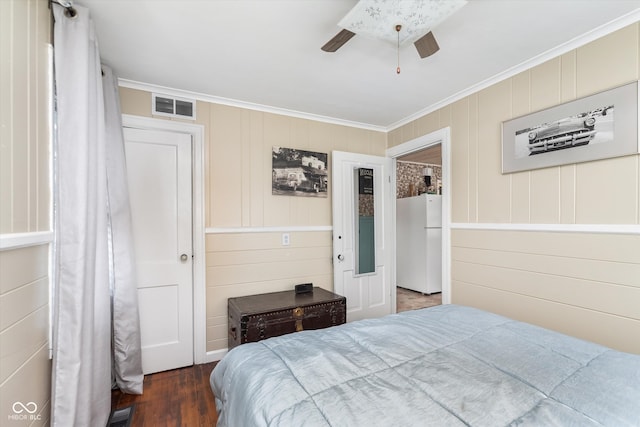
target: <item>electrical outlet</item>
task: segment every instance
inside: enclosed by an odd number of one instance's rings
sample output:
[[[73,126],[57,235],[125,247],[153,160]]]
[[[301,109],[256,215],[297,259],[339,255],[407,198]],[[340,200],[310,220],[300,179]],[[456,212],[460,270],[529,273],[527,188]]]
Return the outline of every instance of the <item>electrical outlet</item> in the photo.
[[[290,245],[290,237],[289,233],[283,233],[282,236],[282,244],[283,246],[287,246]]]

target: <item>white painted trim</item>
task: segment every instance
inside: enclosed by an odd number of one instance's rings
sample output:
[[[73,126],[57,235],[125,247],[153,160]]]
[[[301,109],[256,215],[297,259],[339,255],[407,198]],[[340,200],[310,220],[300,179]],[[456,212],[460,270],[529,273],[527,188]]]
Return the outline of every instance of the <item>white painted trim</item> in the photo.
[[[391,295],[392,313],[397,313],[397,261],[396,257],[397,251],[396,229],[397,217],[396,218],[397,208],[396,204],[397,198],[397,161],[393,156],[389,156],[389,148],[385,154],[392,159],[389,174],[391,196],[389,220],[392,226],[389,234],[389,240],[394,256],[392,256],[388,266],[391,282],[391,286],[392,290]]]
[[[388,126],[386,130],[389,132],[428,114],[493,85],[555,58],[632,24],[640,20],[640,8],[639,8],[608,23],[595,28],[588,32],[551,49],[465,89],[453,95],[427,107],[399,121]]]
[[[206,352],[206,355],[204,361],[198,363],[207,363],[219,361],[228,353],[228,348],[223,349],[211,351]]]
[[[204,126],[195,124],[122,114],[123,126],[140,129],[153,130],[159,130],[189,134],[192,136],[193,150],[192,158],[193,236],[193,319],[194,347],[194,364],[204,363],[207,357],[206,348],[206,265],[204,211]]]
[[[638,138],[637,145],[637,153],[640,153],[640,80],[635,81],[639,84],[636,85],[637,93],[636,91],[637,97],[636,104],[638,107],[637,111],[636,130],[636,134]]]
[[[441,149],[442,153],[442,185],[443,189],[442,194],[442,267],[443,292],[442,295],[443,303],[447,304],[451,303],[452,296],[451,281],[451,205],[452,201],[451,194],[452,185],[451,176],[451,151],[450,128],[448,127],[441,131],[442,141]]]
[[[451,229],[464,230],[481,230],[504,231],[524,231],[547,232],[572,233],[583,233],[588,234],[592,233],[601,234],[621,234],[640,235],[640,225],[628,224],[537,224],[515,223],[451,223]]]
[[[119,79],[119,86],[153,93],[156,92],[177,97],[190,98],[206,102],[223,105],[276,114],[322,122],[375,131],[384,132],[388,131],[386,127],[351,121],[292,110],[242,101],[195,92],[161,86],[134,81],[126,79]]]
[[[329,231],[333,230],[333,226],[273,226],[269,227],[210,227],[205,229],[205,234],[219,234],[242,233],[254,233],[285,232],[306,232]]]
[[[204,130],[204,126],[202,125],[171,120],[130,115],[126,114],[122,114],[123,123],[123,127],[136,128],[134,129],[158,130],[199,135],[201,140],[203,140]]]
[[[442,153],[442,183],[443,187],[442,202],[442,300],[443,304],[449,304],[451,301],[451,197],[450,193],[451,185],[451,160],[450,137],[450,128],[447,127],[419,137],[399,145],[390,148],[386,150],[386,156],[395,159],[409,153],[436,145],[441,143]],[[397,285],[396,270],[396,261],[393,257],[391,264],[391,271],[394,285]],[[392,219],[394,225],[396,221],[395,213],[396,211],[396,198],[392,198]],[[391,239],[395,251],[396,234],[394,226]],[[392,180],[395,189],[395,184],[396,174],[394,165],[394,172]]]
[[[52,231],[44,231],[42,232],[30,232],[20,233],[0,234],[0,251],[17,249],[19,248],[49,244],[53,242],[54,234]]]
[[[449,140],[450,128],[444,128],[439,130],[438,130],[393,147],[387,149],[386,154],[388,157],[397,158],[413,152],[419,150],[441,143],[445,139]]]
[[[194,363],[201,363],[206,356],[206,315],[207,311],[206,304],[206,253],[204,228],[205,230],[205,203],[204,136],[204,126],[199,126],[198,131],[192,135],[193,139],[193,178],[192,182],[193,190],[193,246],[194,254],[200,254],[193,258],[194,266],[194,293],[193,297],[194,317]]]

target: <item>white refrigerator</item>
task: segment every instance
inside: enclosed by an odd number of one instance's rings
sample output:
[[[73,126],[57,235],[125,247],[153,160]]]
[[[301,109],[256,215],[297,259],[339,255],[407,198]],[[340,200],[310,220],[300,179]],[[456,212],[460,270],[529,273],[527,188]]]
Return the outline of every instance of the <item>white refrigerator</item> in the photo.
[[[441,227],[442,211],[442,195],[423,194],[418,196],[398,199],[396,203],[396,256],[397,286],[427,294],[442,292],[442,231]]]

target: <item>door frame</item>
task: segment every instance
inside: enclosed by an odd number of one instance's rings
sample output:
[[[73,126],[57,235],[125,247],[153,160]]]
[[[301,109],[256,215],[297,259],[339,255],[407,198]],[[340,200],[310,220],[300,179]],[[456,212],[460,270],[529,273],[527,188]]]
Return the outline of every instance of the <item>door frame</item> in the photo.
[[[130,115],[122,114],[122,123],[123,127],[145,130],[153,130],[189,134],[192,138],[192,234],[193,256],[193,299],[192,303],[193,311],[193,356],[194,364],[208,363],[206,349],[206,266],[204,210],[204,126],[196,124]]]
[[[392,182],[392,188],[397,188],[397,158],[410,153],[436,145],[441,143],[442,155],[442,184],[443,188],[442,199],[442,304],[451,304],[451,187],[451,159],[450,136],[450,127],[446,127],[390,148],[386,150],[386,155],[393,159],[393,163],[391,176]],[[394,253],[396,252],[396,197],[393,197],[391,219],[393,226],[391,230]],[[395,257],[391,257],[391,276],[393,280],[393,286],[397,287],[396,261]],[[392,307],[396,308],[396,293],[392,292],[393,298]]]

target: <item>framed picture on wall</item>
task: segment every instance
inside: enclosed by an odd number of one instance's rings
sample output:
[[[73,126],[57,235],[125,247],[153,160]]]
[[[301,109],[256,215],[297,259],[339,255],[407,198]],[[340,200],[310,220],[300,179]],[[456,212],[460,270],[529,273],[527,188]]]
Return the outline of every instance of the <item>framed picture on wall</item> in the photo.
[[[510,120],[502,122],[502,173],[510,173],[634,154],[639,152],[638,129],[638,81]]]
[[[322,153],[289,148],[273,147],[272,156],[272,194],[277,195],[302,196],[309,197],[327,197],[328,175],[328,170],[327,163],[328,157],[327,153]]]

